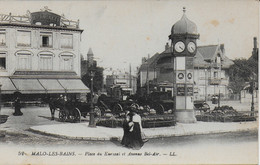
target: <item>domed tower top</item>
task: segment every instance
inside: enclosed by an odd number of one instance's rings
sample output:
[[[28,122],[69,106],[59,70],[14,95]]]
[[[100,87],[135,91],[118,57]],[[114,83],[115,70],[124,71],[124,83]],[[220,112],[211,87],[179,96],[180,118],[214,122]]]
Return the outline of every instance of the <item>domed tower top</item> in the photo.
[[[197,27],[195,23],[191,21],[187,18],[185,13],[186,11],[185,7],[183,7],[183,15],[181,19],[173,25],[171,31],[171,35],[180,34],[191,34],[198,35]]]

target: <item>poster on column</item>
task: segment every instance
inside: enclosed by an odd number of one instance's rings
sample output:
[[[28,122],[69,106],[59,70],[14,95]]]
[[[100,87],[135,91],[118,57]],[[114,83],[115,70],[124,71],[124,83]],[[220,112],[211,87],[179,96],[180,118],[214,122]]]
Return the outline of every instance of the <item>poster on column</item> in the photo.
[[[193,96],[193,84],[186,84],[186,90],[187,96]]]
[[[253,97],[248,91],[249,80],[256,83],[258,75],[259,17],[259,0],[253,0],[143,0],[77,0],[18,0],[12,1],[0,0],[0,165],[79,165],[92,164],[121,165],[138,164],[142,165],[159,164],[259,164],[258,147],[259,108],[258,97]],[[220,110],[215,110],[214,95],[220,91]],[[207,84],[215,81],[220,80],[214,85]],[[195,123],[186,118],[197,119]],[[174,66],[177,71],[175,75],[173,71]],[[255,94],[259,90],[254,88]],[[198,113],[202,116],[193,116]],[[229,121],[224,120],[228,116]]]
[[[183,84],[178,84],[176,85],[177,87],[177,96],[185,96],[185,86],[187,85]]]

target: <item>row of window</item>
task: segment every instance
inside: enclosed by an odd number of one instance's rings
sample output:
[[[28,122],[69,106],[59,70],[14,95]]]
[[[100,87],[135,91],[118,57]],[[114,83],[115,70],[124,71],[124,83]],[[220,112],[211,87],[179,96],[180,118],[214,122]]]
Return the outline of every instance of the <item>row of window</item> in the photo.
[[[28,51],[20,51],[15,54],[17,59],[17,66],[16,64],[17,70],[31,70],[32,66],[32,53],[31,53]],[[53,70],[53,60],[54,56],[52,53],[48,52],[43,52],[38,55],[39,57],[39,61],[38,66],[40,70],[50,71]],[[65,71],[72,71],[73,69],[73,54],[67,53],[63,53],[59,55],[59,65],[60,70]],[[7,57],[6,53],[2,52],[2,54],[0,51],[0,70],[6,70],[6,57]]]
[[[222,71],[215,71],[211,72],[210,70],[210,72],[203,70],[199,70],[199,77],[201,78],[205,78],[205,76],[215,78],[223,78],[226,76],[223,74],[226,74]]]
[[[31,31],[18,30],[16,36],[17,46],[22,47],[31,47],[32,42],[31,39]],[[40,44],[39,42],[40,47],[51,48],[53,48],[53,33],[51,32],[40,32]],[[71,49],[73,49],[73,34],[63,33],[61,33],[60,46],[60,48]],[[0,46],[6,46],[6,33],[5,29],[0,29]]]

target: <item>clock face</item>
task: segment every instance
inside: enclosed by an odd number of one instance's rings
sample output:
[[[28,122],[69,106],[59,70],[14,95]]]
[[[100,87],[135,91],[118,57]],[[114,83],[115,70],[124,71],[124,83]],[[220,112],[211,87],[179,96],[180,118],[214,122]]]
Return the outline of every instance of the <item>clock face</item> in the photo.
[[[181,41],[180,41],[176,43],[174,49],[175,47],[176,52],[178,52],[179,53],[184,51],[185,49],[185,44]]]
[[[187,48],[190,53],[191,53],[195,52],[196,48],[196,46],[194,42],[189,42]]]

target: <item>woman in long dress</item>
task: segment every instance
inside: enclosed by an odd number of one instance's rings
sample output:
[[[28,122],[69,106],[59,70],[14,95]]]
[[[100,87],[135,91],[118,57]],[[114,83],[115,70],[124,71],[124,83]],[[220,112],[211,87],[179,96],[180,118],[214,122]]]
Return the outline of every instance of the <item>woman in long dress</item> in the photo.
[[[123,123],[123,128],[124,134],[122,139],[121,144],[126,147],[131,147],[131,138],[132,140],[130,129],[132,132],[133,128],[132,119],[132,114],[127,114],[125,119]]]
[[[130,143],[131,147],[131,148],[136,149],[140,149],[144,144],[144,143],[142,139],[141,133],[142,131],[141,118],[134,109],[132,112],[133,116],[132,119],[133,125],[133,129],[132,133],[130,129],[131,135],[131,145]]]

